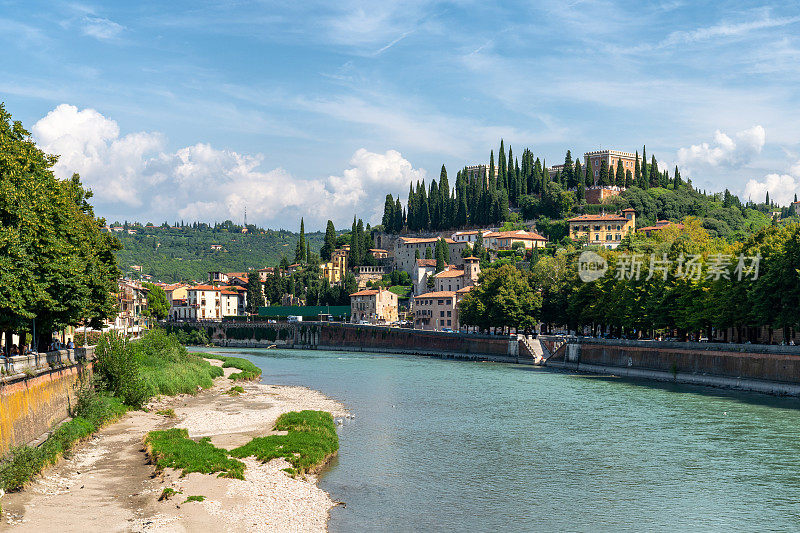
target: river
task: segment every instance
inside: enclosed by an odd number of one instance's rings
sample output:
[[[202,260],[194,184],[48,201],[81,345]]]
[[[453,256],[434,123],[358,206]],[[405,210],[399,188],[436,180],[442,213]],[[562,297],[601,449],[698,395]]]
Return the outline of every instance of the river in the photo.
[[[797,530],[800,526],[800,401],[705,388],[555,372],[523,366],[345,352],[242,349],[217,350],[246,357],[262,368],[264,383],[308,386],[344,403],[355,416],[340,429],[340,454],[320,480],[320,487],[347,504],[333,509],[329,526],[331,532],[382,531],[552,531]]]

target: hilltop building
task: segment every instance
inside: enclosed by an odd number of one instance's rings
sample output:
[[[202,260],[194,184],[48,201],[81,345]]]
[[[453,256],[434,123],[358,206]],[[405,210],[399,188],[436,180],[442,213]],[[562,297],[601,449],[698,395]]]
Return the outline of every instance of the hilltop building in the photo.
[[[635,232],[635,209],[627,208],[620,214],[581,215],[568,220],[571,239],[577,240],[582,238],[586,240],[587,244],[603,246],[609,248],[616,248],[627,234]]]
[[[396,242],[394,256],[396,268],[407,272],[413,275],[413,270],[416,264],[416,258],[417,252],[419,258],[424,258],[426,250],[430,248],[432,255],[435,251],[435,246],[440,237],[426,237],[422,238],[406,237],[400,237]],[[459,257],[462,250],[466,247],[467,242],[457,242],[449,238],[444,238],[448,246],[450,257]]]
[[[450,268],[434,275],[435,292],[453,291],[457,291],[462,288],[476,284],[480,273],[480,267],[478,258],[474,257],[468,257],[464,259],[464,265],[460,268]]]
[[[600,150],[584,153],[584,168],[590,168],[594,179],[594,183],[596,186],[601,166],[603,161],[607,163],[609,174],[612,175],[616,172],[616,168],[619,160],[621,159],[625,171],[630,170],[632,174],[635,169],[636,154],[614,150]]]

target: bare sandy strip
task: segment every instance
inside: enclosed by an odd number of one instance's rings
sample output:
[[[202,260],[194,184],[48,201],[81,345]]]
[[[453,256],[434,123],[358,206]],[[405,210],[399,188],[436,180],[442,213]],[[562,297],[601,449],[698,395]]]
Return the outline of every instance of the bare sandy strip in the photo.
[[[155,477],[144,453],[142,441],[148,431],[173,427],[186,428],[192,438],[208,436],[216,446],[230,449],[248,442],[252,437],[269,434],[277,417],[284,412],[307,409],[330,411],[336,419],[349,416],[343,405],[311,389],[238,382],[246,391],[237,397],[224,394],[234,384],[226,377],[236,369],[225,369],[225,378],[216,379],[214,387],[197,395],[163,399],[150,405],[150,412],[137,411],[129,413],[120,421],[99,432],[93,439],[78,448],[71,458],[62,461],[24,491],[3,497],[4,514],[0,523],[0,531],[130,531],[153,532],[226,531],[268,532],[289,531],[325,531],[329,512],[336,503],[316,485],[316,476],[295,480],[280,470],[289,466],[282,458],[263,464],[251,458],[246,459],[245,481],[194,473],[181,478],[180,473],[169,469]],[[165,501],[157,501],[165,486],[183,492]],[[154,413],[160,409],[174,408],[177,418],[169,419]],[[191,495],[206,496],[203,502],[182,503]]]

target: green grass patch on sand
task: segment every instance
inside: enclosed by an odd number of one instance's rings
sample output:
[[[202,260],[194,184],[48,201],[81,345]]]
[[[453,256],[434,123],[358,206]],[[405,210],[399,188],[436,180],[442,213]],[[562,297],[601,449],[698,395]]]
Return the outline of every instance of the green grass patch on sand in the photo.
[[[231,451],[230,456],[242,458],[252,456],[263,462],[283,456],[293,467],[286,470],[293,475],[314,472],[338,451],[339,443],[332,415],[323,411],[304,410],[299,412],[290,412],[282,415],[276,420],[275,429],[281,431],[288,431],[287,435],[273,435],[255,438],[245,445]]]
[[[184,504],[192,502],[203,502],[206,498],[205,496],[199,495],[193,495],[191,496],[190,496],[183,502]]]
[[[176,414],[174,410],[175,409],[170,408],[169,409],[165,409],[157,411],[156,414],[167,417],[168,418],[176,418]]]
[[[235,368],[241,371],[232,374],[228,377],[234,381],[250,381],[260,379],[262,372],[256,365],[247,359],[236,357],[230,357],[217,354],[196,354],[207,358],[219,360],[223,362],[222,368]]]
[[[145,438],[146,450],[158,470],[169,468],[182,470],[182,476],[195,472],[207,474],[218,473],[218,477],[244,479],[244,463],[235,459],[230,458],[227,451],[214,446],[207,436],[196,442],[188,437],[188,430],[181,428],[173,428],[165,430],[151,431]]]
[[[244,393],[245,391],[243,387],[237,385],[232,387],[227,391],[226,390],[226,394],[233,396],[237,396]]]
[[[0,489],[10,492],[20,490],[35,476],[48,466],[53,465],[79,442],[88,438],[99,429],[121,417],[128,409],[120,400],[105,393],[98,393],[91,389],[86,389],[80,392],[77,404],[73,412],[73,418],[60,426],[38,447],[24,446],[13,448],[7,456],[0,461]]]

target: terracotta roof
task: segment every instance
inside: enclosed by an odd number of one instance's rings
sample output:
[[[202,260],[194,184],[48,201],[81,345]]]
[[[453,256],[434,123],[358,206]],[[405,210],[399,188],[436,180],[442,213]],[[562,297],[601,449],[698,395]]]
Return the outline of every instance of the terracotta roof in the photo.
[[[233,272],[229,273],[224,274],[229,278],[233,277],[237,277],[240,278],[247,279],[247,273],[241,272]]]
[[[189,290],[213,291],[220,291],[219,287],[217,287],[210,285],[201,285],[203,284],[192,287],[189,287],[188,291]]]
[[[466,293],[470,291],[475,287],[474,285],[470,285],[462,288],[456,291],[457,294],[461,294]]]
[[[464,270],[454,269],[446,270],[438,273],[433,277],[439,278],[443,278],[460,277],[464,275]]]
[[[374,289],[365,289],[367,290],[362,290],[355,293],[350,294],[351,297],[356,296],[371,296],[376,295],[380,292],[379,291]]]
[[[239,294],[235,291],[230,290],[226,289],[224,289],[220,292],[224,295],[237,295]]]
[[[478,261],[479,259],[477,257],[473,256],[469,256],[462,259],[466,260],[465,261],[469,260],[473,260]]]
[[[582,215],[569,219],[568,218],[568,222],[587,222],[600,221],[627,222],[628,219],[619,215],[610,214],[598,215],[593,215],[588,214]]]
[[[388,251],[384,249],[371,249],[368,251],[373,252],[384,252],[388,253]]]
[[[488,235],[486,237],[494,238],[507,239],[507,238],[523,240],[539,240],[546,241],[546,238],[536,233],[521,230],[517,231],[495,232]]]
[[[438,292],[431,292],[422,294],[415,297],[416,298],[427,298],[450,297],[455,297],[455,291],[440,291]]]
[[[658,224],[654,226],[641,227],[638,231],[656,231],[670,227],[676,227],[679,229],[683,229],[684,225],[680,223],[667,222],[666,224]]]
[[[416,265],[422,267],[435,267],[437,262],[436,259],[417,259],[416,261]]]

